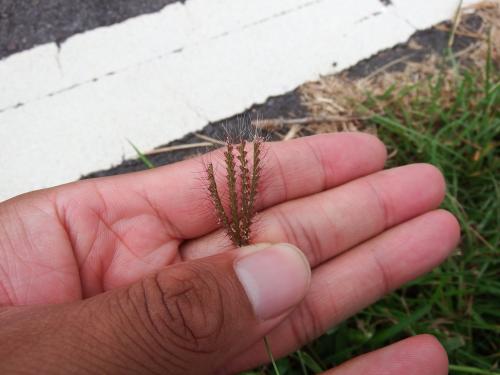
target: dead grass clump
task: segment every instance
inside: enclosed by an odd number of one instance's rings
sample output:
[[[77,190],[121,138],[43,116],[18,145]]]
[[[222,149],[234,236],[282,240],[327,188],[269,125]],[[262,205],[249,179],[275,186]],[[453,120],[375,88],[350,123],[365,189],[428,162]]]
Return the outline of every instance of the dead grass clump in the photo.
[[[368,120],[374,115],[383,113],[393,100],[415,104],[416,96],[432,97],[434,84],[420,85],[417,90],[410,89],[426,80],[440,79],[440,105],[452,106],[456,95],[456,78],[461,73],[456,69],[483,69],[488,58],[498,66],[500,61],[500,0],[484,2],[462,9],[457,16],[455,25],[443,24],[436,26],[437,29],[450,32],[450,43],[462,36],[475,39],[464,49],[454,54],[447,52],[443,56],[433,52],[420,61],[411,61],[411,54],[396,60],[362,78],[355,80],[349,79],[346,73],[342,74],[326,76],[318,81],[307,83],[300,88],[303,104],[309,109],[311,116],[307,122],[307,132],[320,133],[344,131],[361,131],[376,134],[376,127]],[[481,18],[481,26],[476,30],[471,30],[468,20],[472,16]],[[410,48],[418,52],[422,47],[412,38],[409,42]],[[371,97],[377,97],[368,110],[363,104]],[[403,70],[395,71],[391,68],[400,63],[404,63]],[[274,125],[287,125],[287,119]],[[407,88],[404,95],[400,95],[402,88]],[[299,136],[303,129],[295,133]],[[399,93],[396,99],[394,93]]]

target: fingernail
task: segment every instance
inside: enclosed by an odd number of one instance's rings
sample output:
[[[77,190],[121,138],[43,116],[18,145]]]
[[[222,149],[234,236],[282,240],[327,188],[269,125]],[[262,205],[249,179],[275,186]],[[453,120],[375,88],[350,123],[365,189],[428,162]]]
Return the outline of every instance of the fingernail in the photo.
[[[298,248],[288,244],[275,244],[265,248],[256,247],[243,250],[243,254],[235,261],[235,271],[253,307],[255,313],[258,318],[265,320],[278,316],[299,303],[304,297],[309,287],[311,274],[310,267],[306,258]]]

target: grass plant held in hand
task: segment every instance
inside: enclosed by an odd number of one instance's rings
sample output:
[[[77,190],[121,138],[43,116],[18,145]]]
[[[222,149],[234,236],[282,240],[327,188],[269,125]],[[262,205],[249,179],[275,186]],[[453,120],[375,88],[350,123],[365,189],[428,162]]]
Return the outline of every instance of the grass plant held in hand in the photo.
[[[208,189],[211,201],[219,223],[224,229],[228,237],[236,248],[251,245],[251,232],[253,220],[256,213],[255,203],[259,188],[259,184],[262,170],[261,165],[263,142],[261,138],[255,137],[251,144],[242,139],[236,146],[227,140],[224,153],[224,163],[226,175],[226,183],[229,199],[229,208],[225,209],[216,180],[213,163],[207,163],[206,174],[209,184]],[[264,338],[265,347],[270,359],[275,374],[279,375],[280,373],[273,356],[267,338]],[[252,157],[250,163],[247,145],[251,145]]]

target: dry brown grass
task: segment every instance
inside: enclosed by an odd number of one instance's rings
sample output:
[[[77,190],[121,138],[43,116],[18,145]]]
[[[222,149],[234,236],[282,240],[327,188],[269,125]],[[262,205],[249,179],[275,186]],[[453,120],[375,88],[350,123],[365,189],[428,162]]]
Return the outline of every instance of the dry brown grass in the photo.
[[[396,89],[407,87],[432,77],[441,77],[444,82],[442,93],[444,99],[453,100],[453,84],[457,66],[483,68],[490,50],[492,61],[498,63],[500,59],[500,0],[487,1],[462,9],[458,15],[456,25],[440,24],[436,28],[450,33],[450,42],[461,36],[473,38],[473,42],[464,49],[452,56],[448,55],[429,54],[420,62],[411,61],[409,55],[391,62],[365,77],[355,80],[349,79],[346,73],[326,76],[317,81],[304,84],[300,89],[303,103],[311,113],[311,117],[307,119],[307,131],[315,133],[321,133],[343,131],[362,131],[376,134],[377,128],[367,120],[373,112],[368,113],[360,108],[360,103],[367,101],[368,95],[381,95],[392,87]],[[466,20],[474,14],[482,19],[481,26],[476,30],[471,30]],[[370,109],[376,113],[383,113],[387,102],[382,100],[377,103],[378,108]],[[408,42],[410,48],[417,51],[424,47],[412,39]],[[405,63],[404,70],[395,71],[391,68],[400,63]],[[276,127],[289,125],[285,121],[274,123]],[[401,100],[414,101],[411,93]],[[302,129],[296,130],[294,136],[300,136]],[[420,90],[415,95],[426,94]],[[455,59],[455,65],[450,62],[451,58]],[[297,124],[291,119],[290,124]]]

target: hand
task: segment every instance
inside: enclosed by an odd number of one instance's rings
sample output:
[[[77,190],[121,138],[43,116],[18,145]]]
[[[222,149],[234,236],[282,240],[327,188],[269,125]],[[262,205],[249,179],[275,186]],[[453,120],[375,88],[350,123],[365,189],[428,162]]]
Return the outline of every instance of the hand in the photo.
[[[261,339],[268,334],[274,356],[287,354],[402,284],[432,269],[446,258],[459,240],[459,228],[454,216],[437,208],[444,196],[444,182],[439,170],[429,165],[413,165],[382,171],[386,156],[385,148],[376,138],[362,134],[339,133],[268,144],[258,209],[260,213],[254,235],[257,245],[232,251],[211,210],[203,180],[203,163],[199,158],[135,174],[82,181],[21,196],[0,204],[0,326],[0,372],[95,373],[162,373],[203,374],[236,372],[268,361]],[[353,360],[333,370],[332,374],[447,374],[446,353],[431,336],[418,336]]]

